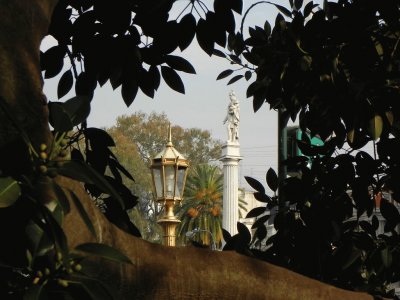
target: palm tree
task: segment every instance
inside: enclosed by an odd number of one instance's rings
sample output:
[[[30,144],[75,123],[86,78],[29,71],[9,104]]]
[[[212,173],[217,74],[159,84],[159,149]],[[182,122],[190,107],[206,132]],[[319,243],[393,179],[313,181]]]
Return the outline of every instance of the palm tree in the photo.
[[[221,247],[222,233],[222,213],[223,179],[222,173],[218,167],[205,164],[199,164],[188,176],[184,196],[184,200],[181,206],[176,207],[176,213],[181,221],[177,229],[177,236],[180,241],[185,242],[187,238],[184,233],[191,231],[196,228],[203,230],[194,236],[193,239],[198,242],[210,246],[211,242],[210,232],[217,247]]]

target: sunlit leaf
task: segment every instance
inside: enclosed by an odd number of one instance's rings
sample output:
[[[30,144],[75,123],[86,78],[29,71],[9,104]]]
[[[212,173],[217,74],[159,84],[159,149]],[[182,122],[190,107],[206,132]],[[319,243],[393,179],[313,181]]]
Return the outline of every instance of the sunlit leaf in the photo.
[[[21,194],[21,189],[19,183],[11,177],[0,177],[0,208],[3,208],[8,207],[14,204],[17,200]]]
[[[354,142],[355,130],[353,129],[351,130],[347,133],[347,140],[349,143],[353,143]]]
[[[369,133],[374,140],[376,140],[381,136],[383,128],[383,121],[381,116],[380,115],[376,115],[370,120],[369,127]]]
[[[390,125],[393,125],[394,120],[394,116],[392,111],[389,111],[385,112],[385,114]]]

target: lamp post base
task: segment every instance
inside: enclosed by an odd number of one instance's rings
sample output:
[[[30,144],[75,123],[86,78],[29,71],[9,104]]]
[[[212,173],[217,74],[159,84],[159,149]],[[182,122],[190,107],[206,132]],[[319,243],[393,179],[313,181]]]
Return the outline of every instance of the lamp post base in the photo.
[[[176,227],[181,221],[174,216],[174,219],[169,216],[163,216],[163,218],[157,221],[163,228],[164,235],[163,236],[163,244],[166,246],[170,246],[174,247],[176,244]]]

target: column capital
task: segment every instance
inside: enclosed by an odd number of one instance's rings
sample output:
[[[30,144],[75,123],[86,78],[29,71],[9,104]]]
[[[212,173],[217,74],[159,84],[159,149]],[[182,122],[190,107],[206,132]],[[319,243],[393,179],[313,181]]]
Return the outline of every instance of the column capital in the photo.
[[[243,158],[240,154],[240,147],[239,143],[226,143],[226,144],[222,146],[222,157],[221,155],[220,161],[224,162],[227,161],[237,161],[237,162],[243,159]]]

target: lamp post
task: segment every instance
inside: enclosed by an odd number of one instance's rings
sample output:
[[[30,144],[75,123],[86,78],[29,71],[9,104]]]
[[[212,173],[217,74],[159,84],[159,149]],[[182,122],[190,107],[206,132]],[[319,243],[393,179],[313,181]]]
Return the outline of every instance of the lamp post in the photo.
[[[180,222],[174,214],[174,205],[182,201],[186,178],[188,165],[188,162],[173,146],[171,138],[171,125],[169,127],[168,141],[165,148],[157,155],[152,160],[151,166],[150,166],[152,175],[155,200],[164,206],[164,214],[157,222],[162,226],[164,233],[163,240],[163,244],[167,246],[175,246],[175,241],[176,237],[175,232],[176,227]]]

